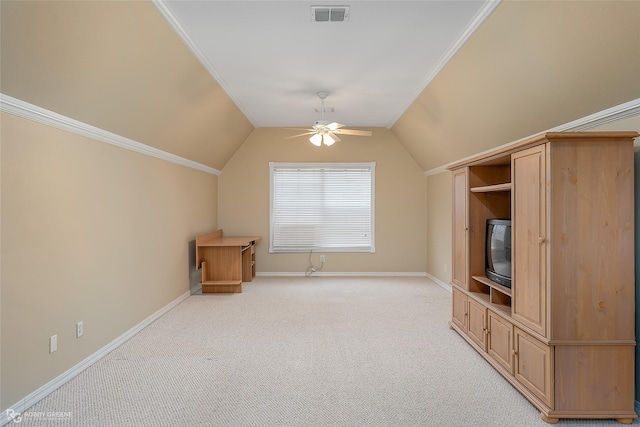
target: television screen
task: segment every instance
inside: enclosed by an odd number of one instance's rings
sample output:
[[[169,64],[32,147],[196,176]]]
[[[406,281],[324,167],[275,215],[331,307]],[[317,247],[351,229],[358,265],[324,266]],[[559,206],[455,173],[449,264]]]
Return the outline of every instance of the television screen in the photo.
[[[511,220],[491,219],[487,221],[486,248],[486,271],[487,277],[495,282],[507,287],[511,287]]]

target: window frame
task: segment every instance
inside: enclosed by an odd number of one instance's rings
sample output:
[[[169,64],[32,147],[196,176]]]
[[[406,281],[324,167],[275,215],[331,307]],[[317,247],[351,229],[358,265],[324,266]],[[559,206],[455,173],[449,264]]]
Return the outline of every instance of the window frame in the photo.
[[[294,253],[317,252],[369,253],[375,253],[375,176],[376,162],[269,162],[270,176],[269,184],[270,222],[270,232],[269,253]],[[275,173],[277,169],[305,169],[310,170],[323,168],[330,169],[368,169],[370,180],[370,221],[371,227],[369,232],[370,238],[370,245],[349,247],[339,246],[334,247],[317,245],[311,246],[287,247],[282,247],[274,245],[274,192],[275,188],[274,181]]]

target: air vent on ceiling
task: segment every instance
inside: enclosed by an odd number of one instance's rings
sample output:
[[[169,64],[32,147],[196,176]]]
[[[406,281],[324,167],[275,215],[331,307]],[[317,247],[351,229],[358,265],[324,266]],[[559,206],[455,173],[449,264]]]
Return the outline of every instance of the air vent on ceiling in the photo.
[[[311,18],[313,22],[341,22],[348,21],[349,15],[350,6],[311,6]]]

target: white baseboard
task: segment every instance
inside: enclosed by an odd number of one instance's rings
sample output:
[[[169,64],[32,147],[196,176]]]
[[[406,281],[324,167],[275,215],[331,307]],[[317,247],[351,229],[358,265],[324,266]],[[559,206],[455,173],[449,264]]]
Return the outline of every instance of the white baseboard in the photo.
[[[310,275],[314,277],[379,277],[425,277],[426,273],[424,272],[330,272],[316,271]],[[272,277],[304,277],[306,272],[258,272],[255,276]]]
[[[450,293],[452,292],[451,286],[432,275],[426,272],[328,272],[316,271],[310,276],[325,277],[404,277],[426,277]],[[255,276],[272,277],[301,277],[305,276],[305,272],[258,272]]]
[[[121,345],[131,338],[147,326],[152,323],[191,295],[190,290],[181,295],[176,299],[160,309],[126,332],[87,358],[33,392],[5,410],[0,416],[0,426],[3,426],[12,421],[22,413],[35,404],[69,381],[96,362]]]
[[[430,279],[431,280],[450,293],[452,293],[452,290],[451,285],[444,282],[432,275],[428,273],[426,273],[426,277]]]

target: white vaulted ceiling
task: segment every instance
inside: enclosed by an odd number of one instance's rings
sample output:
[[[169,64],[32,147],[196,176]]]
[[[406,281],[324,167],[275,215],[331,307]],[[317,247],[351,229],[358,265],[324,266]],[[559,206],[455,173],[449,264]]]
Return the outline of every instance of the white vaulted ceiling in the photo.
[[[492,1],[334,1],[328,2],[284,1],[182,1],[163,0],[154,3],[240,109],[255,127],[308,126],[320,117],[320,102],[315,93],[320,90],[330,92],[324,107],[335,110],[326,114],[324,118],[354,126],[391,127],[447,61],[499,3]],[[311,22],[311,6],[336,5],[349,6],[349,19],[344,22]]]

